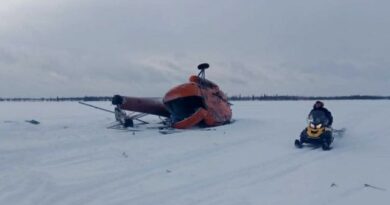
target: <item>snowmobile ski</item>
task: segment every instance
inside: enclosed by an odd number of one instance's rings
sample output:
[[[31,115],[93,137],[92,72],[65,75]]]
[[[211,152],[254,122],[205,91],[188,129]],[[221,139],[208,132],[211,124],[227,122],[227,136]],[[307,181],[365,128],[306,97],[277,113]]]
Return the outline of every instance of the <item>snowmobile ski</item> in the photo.
[[[297,138],[294,143],[294,145],[298,148],[303,148],[303,145]]]

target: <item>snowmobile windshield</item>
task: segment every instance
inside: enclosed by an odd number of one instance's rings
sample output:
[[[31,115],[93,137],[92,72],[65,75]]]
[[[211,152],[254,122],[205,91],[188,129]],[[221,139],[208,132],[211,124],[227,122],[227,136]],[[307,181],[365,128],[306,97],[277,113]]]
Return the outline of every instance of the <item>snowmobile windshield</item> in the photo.
[[[202,107],[203,108],[205,107],[202,98],[198,96],[191,96],[189,97],[185,97],[170,101],[165,103],[172,116],[173,123],[177,122],[189,117],[195,113],[198,109]]]
[[[325,112],[324,112],[320,110],[316,110],[312,111],[309,115],[309,118],[308,119],[309,123],[312,123],[316,125],[319,124],[327,124],[328,119],[327,118]]]

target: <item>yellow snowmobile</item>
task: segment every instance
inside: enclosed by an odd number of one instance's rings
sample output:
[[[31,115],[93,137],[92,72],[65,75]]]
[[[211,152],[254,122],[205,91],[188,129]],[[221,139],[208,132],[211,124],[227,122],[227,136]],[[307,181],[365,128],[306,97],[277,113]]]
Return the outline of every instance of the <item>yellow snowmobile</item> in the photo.
[[[300,139],[296,139],[295,142],[295,146],[298,148],[302,148],[304,143],[313,144],[311,145],[318,146],[322,146],[323,151],[324,150],[328,150],[332,148],[330,146],[333,141],[332,128],[328,126],[329,122],[329,120],[326,116],[324,112],[319,110],[315,110],[310,113],[310,114],[308,118],[308,126],[302,131],[300,135]]]

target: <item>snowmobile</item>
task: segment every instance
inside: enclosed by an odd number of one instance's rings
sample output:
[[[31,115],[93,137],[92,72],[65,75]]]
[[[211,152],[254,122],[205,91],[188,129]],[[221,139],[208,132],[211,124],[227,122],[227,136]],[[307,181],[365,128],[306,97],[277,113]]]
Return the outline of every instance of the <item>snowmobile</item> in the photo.
[[[329,125],[329,120],[326,116],[324,112],[319,110],[314,110],[309,114],[308,119],[308,126],[302,131],[300,135],[300,139],[296,139],[295,142],[295,146],[298,148],[302,148],[304,143],[310,144],[316,146],[321,146],[323,150],[328,150],[332,148],[330,146],[333,141],[334,137],[333,136],[333,131],[331,127]]]

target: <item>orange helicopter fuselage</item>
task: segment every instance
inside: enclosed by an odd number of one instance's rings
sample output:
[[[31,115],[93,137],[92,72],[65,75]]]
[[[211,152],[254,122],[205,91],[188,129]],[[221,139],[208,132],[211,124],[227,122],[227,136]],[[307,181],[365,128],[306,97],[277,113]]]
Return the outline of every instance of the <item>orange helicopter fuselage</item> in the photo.
[[[157,99],[133,97],[117,96],[121,99],[120,102],[115,102],[119,109],[151,114],[170,118],[171,126],[175,128],[182,129],[190,128],[197,125],[206,127],[222,125],[230,122],[232,117],[232,111],[226,95],[222,92],[216,84],[208,80],[204,76],[196,76],[194,75],[189,78],[189,82],[180,85],[173,88],[166,93],[162,101]],[[204,73],[204,69],[200,74]]]
[[[177,86],[168,91],[162,100],[173,117],[173,127],[183,129],[191,127],[201,123],[206,126],[216,126],[229,123],[232,117],[232,112],[230,105],[226,96],[215,83],[197,76],[191,76],[188,83]],[[181,109],[188,109],[193,112],[186,113],[187,115],[182,116],[176,120],[175,116]],[[176,107],[182,107],[178,109],[171,105],[177,103]]]

